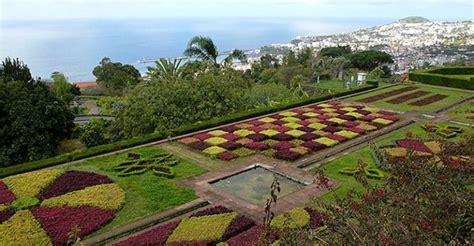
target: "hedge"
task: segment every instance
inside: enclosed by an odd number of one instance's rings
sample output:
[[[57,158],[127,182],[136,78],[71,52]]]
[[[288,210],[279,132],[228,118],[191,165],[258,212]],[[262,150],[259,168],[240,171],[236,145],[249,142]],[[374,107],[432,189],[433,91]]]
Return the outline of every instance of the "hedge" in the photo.
[[[305,105],[327,100],[337,97],[341,97],[356,93],[367,91],[378,87],[378,82],[368,81],[368,85],[349,91],[328,95],[314,97],[293,102],[286,104],[255,109],[228,115],[221,117],[186,125],[170,130],[162,132],[157,132],[129,139],[104,145],[97,146],[60,155],[46,159],[0,168],[0,178],[12,175],[40,169],[53,166],[102,154],[132,147],[160,140],[170,137],[177,136],[194,132],[251,118]]]
[[[446,67],[442,68],[437,68],[412,72],[409,73],[409,78],[411,81],[415,81],[428,84],[465,89],[474,90],[474,72],[474,67]],[[469,75],[469,73],[473,75],[470,79],[464,78],[460,78],[449,76],[452,75]]]

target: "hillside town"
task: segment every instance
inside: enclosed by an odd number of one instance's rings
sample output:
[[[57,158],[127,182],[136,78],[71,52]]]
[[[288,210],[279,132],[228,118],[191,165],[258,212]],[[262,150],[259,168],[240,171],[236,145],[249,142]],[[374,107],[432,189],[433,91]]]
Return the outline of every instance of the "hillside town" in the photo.
[[[444,22],[430,21],[420,17],[409,17],[390,24],[362,29],[354,32],[322,36],[311,36],[299,37],[286,44],[275,44],[255,50],[249,52],[250,62],[254,61],[258,61],[261,56],[265,54],[271,54],[281,58],[285,52],[291,50],[296,52],[307,47],[313,48],[317,51],[325,47],[342,46],[348,45],[353,50],[377,50],[386,52],[393,56],[394,61],[392,69],[395,73],[402,74],[411,69],[439,65],[456,61],[464,61],[470,64],[474,63],[474,23],[470,21]]]

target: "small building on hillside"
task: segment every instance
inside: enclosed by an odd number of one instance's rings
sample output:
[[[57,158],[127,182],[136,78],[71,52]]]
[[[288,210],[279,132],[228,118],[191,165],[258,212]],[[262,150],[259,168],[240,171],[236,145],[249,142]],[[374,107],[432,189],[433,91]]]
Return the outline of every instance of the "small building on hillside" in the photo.
[[[101,90],[100,87],[96,81],[87,81],[83,82],[74,82],[73,84],[78,87],[83,95],[96,95],[101,94]]]

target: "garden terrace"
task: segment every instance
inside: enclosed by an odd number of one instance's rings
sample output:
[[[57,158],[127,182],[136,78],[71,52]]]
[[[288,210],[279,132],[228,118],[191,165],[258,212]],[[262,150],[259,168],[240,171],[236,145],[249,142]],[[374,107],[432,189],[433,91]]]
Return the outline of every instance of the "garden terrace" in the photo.
[[[446,106],[454,104],[462,99],[470,97],[472,93],[468,91],[464,91],[456,89],[444,88],[420,84],[414,85],[399,85],[383,89],[376,91],[355,96],[344,99],[344,101],[351,102],[363,102],[370,106],[376,107],[388,110],[407,112],[412,111],[431,112]]]
[[[358,137],[372,131],[378,130],[399,120],[397,114],[357,104],[345,103],[338,101],[329,101],[329,102],[306,106],[226,126],[212,131],[204,132],[180,139],[179,142],[189,149],[220,160],[228,161],[257,154],[262,154],[268,157],[288,161],[294,161],[308,155]]]
[[[474,100],[469,100],[455,107],[447,112],[446,114],[454,120],[457,121],[470,124],[474,124]]]

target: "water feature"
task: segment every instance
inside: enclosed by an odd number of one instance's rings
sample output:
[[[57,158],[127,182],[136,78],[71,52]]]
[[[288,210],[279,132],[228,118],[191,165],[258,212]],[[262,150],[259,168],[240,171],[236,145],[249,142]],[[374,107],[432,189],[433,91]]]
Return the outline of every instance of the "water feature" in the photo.
[[[270,195],[270,187],[275,175],[280,183],[281,191],[278,195],[278,197],[282,197],[303,188],[306,185],[302,183],[260,166],[256,165],[254,167],[241,172],[213,182],[212,185],[217,188],[237,196],[249,202],[260,205],[264,204]]]

